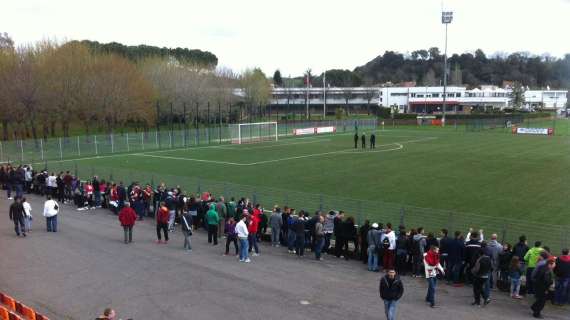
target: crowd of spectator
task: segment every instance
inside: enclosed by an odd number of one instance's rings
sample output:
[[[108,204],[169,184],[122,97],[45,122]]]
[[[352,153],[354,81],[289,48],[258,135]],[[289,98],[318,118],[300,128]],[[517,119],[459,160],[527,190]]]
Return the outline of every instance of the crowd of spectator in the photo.
[[[540,318],[545,303],[549,300],[555,305],[568,305],[570,282],[570,257],[568,249],[563,249],[558,257],[539,241],[529,248],[525,235],[521,236],[517,244],[500,243],[495,233],[486,240],[482,230],[468,230],[466,235],[457,230],[451,237],[447,229],[441,229],[438,234],[427,232],[422,227],[409,229],[401,225],[396,228],[390,223],[385,224],[367,221],[361,226],[357,226],[353,218],[342,211],[316,212],[312,214],[304,210],[276,206],[268,210],[246,198],[229,199],[206,192],[199,194],[188,194],[179,187],[167,187],[163,182],[156,186],[134,182],[128,184],[108,182],[97,177],[83,181],[69,172],[34,171],[31,166],[12,167],[8,165],[0,167],[0,181],[10,200],[15,192],[16,199],[10,208],[10,217],[14,222],[17,235],[24,234],[31,229],[31,208],[23,198],[24,193],[33,193],[48,197],[44,209],[48,231],[58,231],[52,221],[57,214],[57,202],[75,205],[77,210],[86,214],[93,208],[107,208],[118,216],[124,231],[124,243],[133,242],[133,227],[136,220],[155,219],[158,244],[167,244],[170,234],[179,228],[184,235],[184,250],[192,252],[191,237],[196,230],[203,228],[207,233],[208,242],[217,247],[219,239],[225,239],[224,255],[230,255],[230,245],[241,262],[249,263],[252,258],[261,255],[259,241],[269,241],[274,248],[286,247],[289,253],[300,258],[310,249],[316,260],[323,261],[323,253],[331,257],[361,260],[370,272],[386,271],[385,286],[399,285],[399,278],[387,274],[409,275],[428,279],[426,302],[435,308],[435,292],[438,279],[457,287],[469,285],[473,288],[473,306],[484,306],[491,302],[491,291],[496,290],[507,292],[514,300],[533,293],[535,300],[532,309],[533,316]],[[395,304],[387,303],[387,318],[395,317]]]

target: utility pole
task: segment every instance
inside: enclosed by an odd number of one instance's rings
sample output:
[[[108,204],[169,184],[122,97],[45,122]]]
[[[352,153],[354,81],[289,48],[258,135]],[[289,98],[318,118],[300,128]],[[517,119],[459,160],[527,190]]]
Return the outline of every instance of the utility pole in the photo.
[[[442,119],[442,126],[445,126],[446,103],[447,93],[447,36],[448,24],[452,23],[453,15],[453,11],[442,11],[442,22],[445,26],[445,39],[444,62],[444,81],[442,110],[443,114]]]
[[[323,73],[323,120],[326,120],[326,69]]]

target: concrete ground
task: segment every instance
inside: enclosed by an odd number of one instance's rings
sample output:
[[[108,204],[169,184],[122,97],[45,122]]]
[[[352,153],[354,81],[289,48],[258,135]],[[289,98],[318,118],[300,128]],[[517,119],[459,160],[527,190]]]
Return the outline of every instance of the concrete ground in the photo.
[[[33,230],[25,239],[16,237],[8,213],[9,202],[4,193],[0,197],[0,290],[8,293],[55,320],[64,319],[94,319],[105,307],[112,306],[122,319],[232,319],[236,320],[275,319],[384,319],[383,306],[378,294],[378,283],[382,274],[367,272],[365,265],[355,261],[346,261],[324,255],[325,261],[318,262],[310,252],[302,259],[289,255],[284,248],[273,248],[265,244],[260,245],[261,256],[253,258],[250,264],[239,263],[234,256],[222,257],[224,242],[214,248],[207,244],[206,234],[200,230],[192,236],[193,251],[190,255],[182,250],[183,239],[179,231],[173,234],[168,246],[155,244],[156,235],[153,221],[138,222],[134,230],[134,243],[127,245],[122,242],[122,230],[116,217],[105,210],[78,211],[67,205],[63,205],[59,217],[59,233],[46,233],[42,214],[44,198],[29,196],[34,215]],[[398,309],[398,319],[519,319],[530,318],[530,300],[514,301],[505,294],[493,291],[491,304],[484,308],[471,307],[471,288],[454,288],[440,283],[436,293],[438,309],[430,309],[423,301],[426,290],[425,280],[404,277],[405,292]],[[543,313],[550,319],[570,319],[570,309],[548,306]]]

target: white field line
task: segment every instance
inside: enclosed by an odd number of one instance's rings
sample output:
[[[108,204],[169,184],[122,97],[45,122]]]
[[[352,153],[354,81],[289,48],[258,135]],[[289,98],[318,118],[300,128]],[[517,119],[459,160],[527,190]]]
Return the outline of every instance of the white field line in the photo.
[[[397,147],[386,149],[360,152],[359,149],[346,149],[328,152],[318,153],[284,158],[261,161],[249,163],[239,163],[222,161],[199,159],[191,158],[175,157],[154,155],[142,153],[132,154],[135,156],[144,156],[165,159],[200,162],[229,165],[242,166],[250,166],[269,163],[300,159],[334,154],[364,154],[384,152],[400,150],[404,148],[403,143],[410,143],[419,142],[437,139],[436,137],[427,137],[429,138],[418,139],[378,145],[379,147],[386,146],[391,146],[395,145]]]
[[[233,146],[218,146],[217,150],[218,149],[231,150],[253,150],[271,148],[285,146],[296,145],[305,144],[309,144],[323,142],[328,142],[332,140],[328,139],[316,139],[310,141],[300,142],[286,143],[267,145],[263,145],[256,147],[244,147],[239,145]]]

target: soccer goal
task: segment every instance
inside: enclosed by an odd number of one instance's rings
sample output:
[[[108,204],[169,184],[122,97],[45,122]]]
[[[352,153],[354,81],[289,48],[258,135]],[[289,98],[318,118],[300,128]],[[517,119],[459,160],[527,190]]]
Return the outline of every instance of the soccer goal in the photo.
[[[277,122],[260,122],[258,123],[252,123],[232,124],[228,127],[230,128],[231,143],[236,144],[252,143],[256,143],[266,141],[278,141],[278,129]]]

